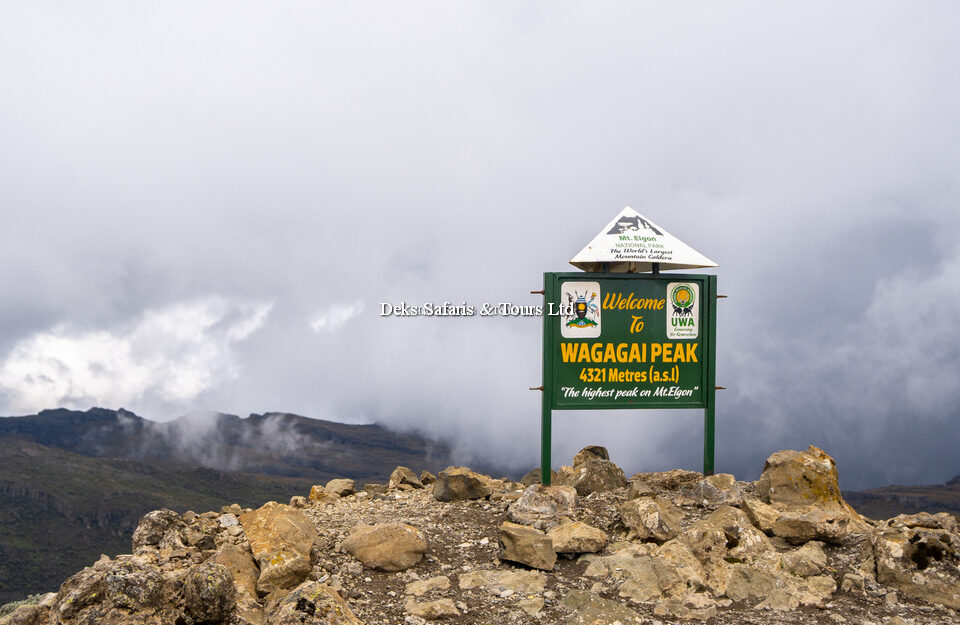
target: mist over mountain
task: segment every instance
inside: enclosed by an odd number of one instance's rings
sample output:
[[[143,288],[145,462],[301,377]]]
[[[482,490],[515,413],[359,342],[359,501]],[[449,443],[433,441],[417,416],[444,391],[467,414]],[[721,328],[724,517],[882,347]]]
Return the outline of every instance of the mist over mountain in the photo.
[[[91,457],[120,458],[153,464],[180,464],[226,471],[245,471],[280,476],[326,479],[347,475],[361,481],[381,479],[396,466],[412,462],[433,468],[445,466],[450,452],[442,443],[427,440],[419,436],[392,432],[378,425],[345,424],[282,413],[252,414],[246,418],[220,413],[195,414],[166,422],[154,422],[122,409],[93,408],[85,412],[63,409],[45,410],[36,415],[0,419],[0,438],[19,439]]]
[[[42,590],[55,588],[66,574],[97,559],[101,553],[112,555],[129,550],[130,538],[139,518],[149,511],[163,507],[180,511],[218,509],[225,505],[258,506],[269,500],[288,502],[291,496],[307,493],[312,485],[347,476],[359,482],[384,481],[397,465],[436,471],[449,463],[448,451],[442,444],[411,435],[393,433],[378,425],[350,425],[279,413],[240,417],[216,413],[191,416],[159,424],[124,410],[92,409],[84,412],[59,409],[28,416],[0,418],[0,604]]]

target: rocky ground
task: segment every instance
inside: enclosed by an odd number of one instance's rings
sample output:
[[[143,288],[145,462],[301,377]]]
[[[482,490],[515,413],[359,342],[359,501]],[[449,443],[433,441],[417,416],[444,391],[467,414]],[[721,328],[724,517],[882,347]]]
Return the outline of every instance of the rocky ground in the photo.
[[[704,622],[713,624],[836,623],[887,625],[960,623],[960,521],[949,513],[906,515],[877,522],[858,515],[840,496],[834,460],[818,449],[774,453],[757,483],[736,482],[731,475],[707,476],[685,471],[638,474],[627,480],[601,447],[584,449],[547,487],[492,479],[463,468],[449,468],[436,477],[398,467],[388,485],[372,485],[356,493],[350,480],[335,480],[283,505],[271,502],[255,511],[234,506],[203,514],[156,511],[145,516],[133,537],[133,555],[102,559],[65,581],[59,590],[0,619],[0,625],[148,623],[170,625],[217,623],[244,625],[324,624],[419,625],[432,621],[461,625],[516,624],[613,625]]]

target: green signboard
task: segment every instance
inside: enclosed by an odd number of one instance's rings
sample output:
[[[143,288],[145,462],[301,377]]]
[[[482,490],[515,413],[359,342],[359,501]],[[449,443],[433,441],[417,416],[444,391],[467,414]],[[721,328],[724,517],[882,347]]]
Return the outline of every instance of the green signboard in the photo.
[[[542,466],[544,483],[549,481],[551,413],[552,409],[643,409],[701,408],[705,410],[704,473],[713,473],[713,413],[715,386],[716,275],[575,273],[544,273],[543,426]]]

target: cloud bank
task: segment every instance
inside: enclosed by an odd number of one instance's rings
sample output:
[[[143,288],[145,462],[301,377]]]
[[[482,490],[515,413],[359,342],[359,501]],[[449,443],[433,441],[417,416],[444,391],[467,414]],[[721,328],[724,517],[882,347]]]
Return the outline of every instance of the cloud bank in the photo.
[[[241,367],[234,347],[262,327],[273,304],[261,302],[238,302],[219,297],[210,297],[146,311],[135,320],[115,330],[86,330],[64,324],[25,337],[15,344],[0,365],[0,389],[9,410],[22,413],[35,412],[50,406],[84,408],[91,405],[168,407],[189,405],[211,389],[238,378]]]

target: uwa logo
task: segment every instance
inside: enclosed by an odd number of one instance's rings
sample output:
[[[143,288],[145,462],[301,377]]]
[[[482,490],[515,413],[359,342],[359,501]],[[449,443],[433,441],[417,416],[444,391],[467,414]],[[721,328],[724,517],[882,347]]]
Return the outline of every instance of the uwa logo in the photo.
[[[693,339],[698,337],[699,313],[699,283],[668,283],[667,288],[667,298],[671,305],[667,309],[667,338],[672,339]]]

